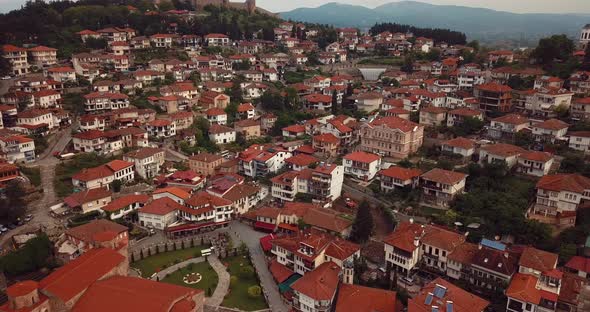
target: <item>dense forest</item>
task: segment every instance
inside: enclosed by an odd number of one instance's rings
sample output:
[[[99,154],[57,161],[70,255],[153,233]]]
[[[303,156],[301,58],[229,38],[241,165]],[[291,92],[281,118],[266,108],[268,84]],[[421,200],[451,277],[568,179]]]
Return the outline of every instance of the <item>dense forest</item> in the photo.
[[[0,15],[0,44],[12,43],[18,45],[33,43],[55,47],[59,47],[62,56],[67,56],[76,52],[83,52],[85,48],[81,46],[76,32],[86,29],[94,30],[109,27],[130,27],[136,29],[140,35],[149,35],[168,32],[170,23],[178,23],[178,34],[193,34],[202,35],[210,33],[223,33],[229,35],[233,40],[257,38],[269,40],[274,40],[273,28],[281,22],[278,18],[260,14],[248,14],[244,11],[228,9],[222,9],[212,6],[206,7],[204,12],[193,17],[185,19],[174,15],[164,14],[167,10],[178,9],[190,9],[185,1],[161,1],[158,7],[154,6],[152,1],[142,0],[102,0],[54,1],[48,3],[38,0],[27,2],[22,9]],[[138,8],[139,12],[134,13],[128,9],[127,4]],[[143,14],[148,11],[156,11],[160,14],[147,14]]]
[[[393,23],[381,23],[379,24],[375,24],[370,30],[370,34],[375,35],[387,31],[394,33],[398,32],[401,33],[405,33],[409,32],[413,33],[415,37],[424,37],[433,39],[435,43],[444,42],[451,44],[466,44],[466,35],[460,32],[447,29],[431,28],[421,28],[408,25]]]

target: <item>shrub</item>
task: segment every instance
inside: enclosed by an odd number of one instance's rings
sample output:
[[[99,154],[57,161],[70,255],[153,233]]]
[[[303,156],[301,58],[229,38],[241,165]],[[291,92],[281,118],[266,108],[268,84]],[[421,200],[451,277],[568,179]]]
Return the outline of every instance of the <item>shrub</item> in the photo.
[[[236,276],[231,276],[230,279],[230,285],[231,287],[235,287],[238,282],[238,277]]]
[[[254,273],[254,268],[251,266],[245,266],[240,269],[240,276],[245,279],[247,279],[253,277]]]
[[[249,296],[252,298],[256,298],[260,297],[262,292],[261,287],[256,285],[257,286],[253,286],[249,287],[247,291]]]

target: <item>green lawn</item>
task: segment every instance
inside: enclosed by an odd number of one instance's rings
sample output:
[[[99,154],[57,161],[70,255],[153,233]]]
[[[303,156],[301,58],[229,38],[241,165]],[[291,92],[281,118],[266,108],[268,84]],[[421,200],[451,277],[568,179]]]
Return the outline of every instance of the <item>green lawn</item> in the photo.
[[[222,303],[222,306],[248,311],[254,311],[264,309],[268,307],[263,295],[257,298],[251,298],[248,294],[248,287],[259,285],[254,273],[251,277],[247,278],[242,277],[239,270],[244,266],[252,265],[251,264],[248,259],[241,256],[229,257],[224,259],[220,259],[223,263],[228,265],[228,270],[231,276],[238,276],[238,281],[235,286],[230,286],[229,294],[226,295]]]
[[[189,264],[188,266],[168,275],[167,277],[162,280],[162,282],[174,284],[182,286],[194,288],[203,290],[207,296],[208,289],[210,289],[211,294],[215,291],[218,281],[218,277],[216,273],[207,261],[199,263]],[[202,277],[201,281],[195,284],[187,284],[183,282],[183,277],[190,273],[200,273]]]
[[[136,262],[131,263],[131,266],[140,270],[143,277],[148,277],[155,273],[158,269],[160,270],[164,268],[174,264],[175,261],[180,262],[184,261],[190,258],[197,257],[201,255],[201,250],[208,248],[203,246],[199,246],[197,247],[189,248],[185,249],[161,253],[148,257]]]

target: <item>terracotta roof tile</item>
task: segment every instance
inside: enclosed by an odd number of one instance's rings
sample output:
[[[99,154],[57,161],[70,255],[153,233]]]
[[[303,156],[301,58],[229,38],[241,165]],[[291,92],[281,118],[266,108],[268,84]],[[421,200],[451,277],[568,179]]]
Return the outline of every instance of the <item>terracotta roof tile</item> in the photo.
[[[323,300],[332,300],[335,294],[339,281],[340,267],[333,262],[325,262],[315,269],[309,272],[292,284],[291,288],[295,291],[303,294],[318,301]]]
[[[467,177],[467,175],[463,173],[436,168],[423,174],[420,178],[431,181],[438,182],[444,184],[448,184],[453,185],[459,182]]]
[[[429,312],[433,311],[432,306],[438,306],[440,312],[451,312],[446,309],[446,302],[450,300],[453,304],[453,312],[475,312],[484,311],[489,304],[489,302],[471,293],[464,290],[441,278],[438,278],[423,287],[417,295],[408,301],[408,312]],[[443,297],[432,300],[431,304],[426,304],[425,301],[426,297],[430,294],[434,294],[437,284],[447,289],[446,290]],[[438,302],[441,302],[445,304],[439,304]]]
[[[336,301],[335,312],[357,312],[359,307],[363,307],[364,311],[379,311],[398,312],[403,310],[403,305],[397,299],[396,292],[392,291],[368,287],[357,285],[341,284]]]
[[[586,177],[576,174],[557,174],[553,175],[547,175],[542,177],[539,181],[536,186],[539,190],[540,189],[555,191],[568,191],[577,193],[582,194],[586,190],[590,189],[590,179]]]
[[[381,175],[402,180],[402,181],[406,181],[415,178],[419,177],[422,173],[421,169],[417,169],[405,168],[396,166],[392,166],[388,168],[382,170],[378,173]]]
[[[526,247],[523,252],[518,265],[536,270],[541,272],[545,272],[550,271],[556,268],[557,263],[558,259],[558,255],[556,254],[537,249],[533,247]]]
[[[356,151],[358,152],[353,152],[344,156],[343,159],[348,160],[365,163],[371,163],[377,161],[378,161],[382,158],[380,156],[375,154],[369,153],[362,151]]]

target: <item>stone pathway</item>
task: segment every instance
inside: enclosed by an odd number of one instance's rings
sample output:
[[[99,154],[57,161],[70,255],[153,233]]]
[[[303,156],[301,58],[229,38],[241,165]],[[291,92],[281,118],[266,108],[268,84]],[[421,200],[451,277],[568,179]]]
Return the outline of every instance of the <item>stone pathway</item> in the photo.
[[[214,256],[208,256],[209,263],[214,269],[218,276],[218,283],[216,288],[214,292],[210,298],[206,298],[206,304],[212,306],[220,306],[225,296],[228,292],[230,283],[230,275],[227,271],[226,267],[222,264],[218,257]]]
[[[226,268],[216,256],[208,256],[207,259],[209,263],[215,271],[218,276],[218,283],[211,297],[206,298],[206,304],[210,306],[220,306],[225,296],[228,292],[230,283],[230,276]],[[156,281],[156,280],[161,281],[169,274],[173,273],[187,266],[191,263],[200,263],[205,261],[204,256],[187,260],[171,266],[162,270],[149,279]]]
[[[193,258],[173,265],[162,270],[152,277],[151,276],[151,280],[160,280],[160,281],[166,277],[166,275],[170,274],[189,265],[191,263],[197,263],[204,262],[206,258],[202,257],[197,257],[199,258]]]

